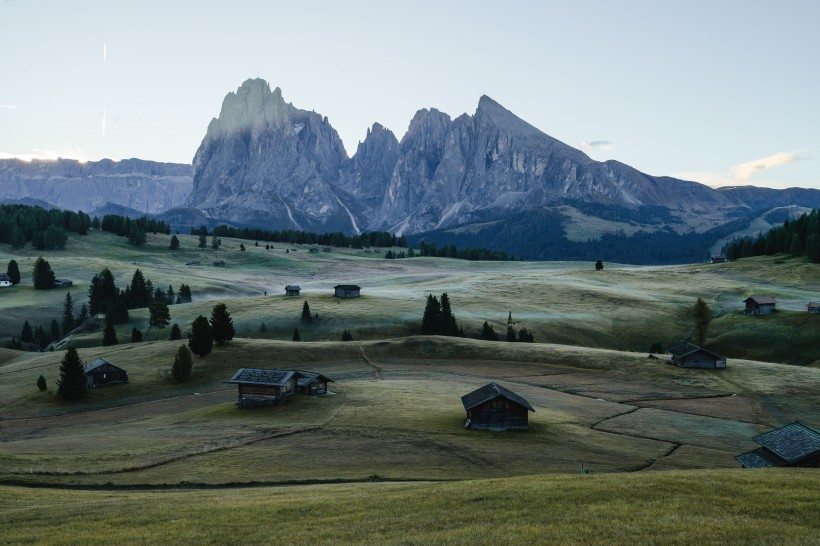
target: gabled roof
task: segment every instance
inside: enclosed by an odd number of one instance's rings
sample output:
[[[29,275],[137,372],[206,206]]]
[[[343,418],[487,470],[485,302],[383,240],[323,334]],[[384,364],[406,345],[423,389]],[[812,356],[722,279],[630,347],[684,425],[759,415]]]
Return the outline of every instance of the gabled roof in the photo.
[[[350,290],[360,290],[361,288],[360,286],[356,285],[337,285],[333,288],[337,289]]]
[[[529,403],[524,398],[501,386],[493,382],[461,397],[465,409],[469,410],[481,404],[499,397],[505,398],[533,412],[535,411]]]
[[[747,468],[761,468],[780,467],[785,465],[785,461],[771,452],[764,448],[758,448],[754,450],[744,453],[735,457],[735,459]]]
[[[320,373],[308,371],[296,370],[296,371],[301,377],[297,380],[298,386],[307,386],[314,382],[318,380],[320,381],[323,380],[327,382],[335,382],[332,379]]]
[[[815,308],[820,307],[820,302],[809,302],[807,305],[808,308]],[[0,278],[2,278],[2,274],[0,274]]]
[[[10,278],[7,273],[0,273],[0,281],[6,281],[10,282],[11,279]]]
[[[83,369],[84,373],[88,373],[106,364],[118,369],[121,370],[123,369],[111,363],[102,357],[101,357],[94,360],[83,365]]]
[[[240,368],[231,378],[227,383],[269,386],[283,386],[295,375],[300,377],[299,373],[292,370],[268,369]]]
[[[814,428],[798,421],[752,438],[754,441],[783,459],[790,465],[809,457],[820,454],[820,430]]]
[[[295,290],[300,291],[301,289],[302,288],[298,285],[288,285],[284,288],[289,291],[291,290]]]
[[[716,358],[720,359],[721,357],[715,353],[691,343],[687,342],[684,342],[680,344],[668,349],[667,352],[679,358],[683,358],[699,351],[704,352]]]
[[[775,298],[770,296],[752,296],[744,300],[745,303],[751,301],[759,305],[768,304],[775,304],[777,303]]]

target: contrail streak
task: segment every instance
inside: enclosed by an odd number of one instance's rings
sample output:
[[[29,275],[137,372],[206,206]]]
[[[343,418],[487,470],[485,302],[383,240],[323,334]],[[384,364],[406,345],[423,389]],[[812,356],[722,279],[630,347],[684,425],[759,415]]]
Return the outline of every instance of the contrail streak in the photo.
[[[105,43],[103,45],[103,72],[104,80],[103,84],[104,98],[104,105],[102,121],[102,131],[101,136],[104,137],[106,128],[107,108],[107,94],[106,69],[107,51],[107,47]]]

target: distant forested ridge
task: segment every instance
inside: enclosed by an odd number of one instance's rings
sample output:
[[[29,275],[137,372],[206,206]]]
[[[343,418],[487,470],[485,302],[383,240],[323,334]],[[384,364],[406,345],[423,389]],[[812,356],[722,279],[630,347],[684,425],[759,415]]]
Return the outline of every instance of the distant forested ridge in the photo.
[[[605,234],[599,239],[577,242],[568,240],[563,225],[568,218],[557,210],[546,209],[518,214],[505,221],[489,222],[485,225],[428,232],[408,237],[413,246],[432,242],[440,247],[452,244],[462,247],[481,247],[505,252],[527,260],[565,260],[604,261],[635,264],[669,264],[702,262],[709,258],[711,245],[717,240],[748,226],[749,218],[737,219],[703,233],[677,234],[669,228],[654,232],[639,232],[629,236],[623,233]],[[605,214],[616,220],[628,220],[630,213],[604,209],[601,205],[589,204],[584,210],[589,207],[600,209],[597,214]],[[641,219],[657,216],[660,212],[657,207],[643,207],[632,214]]]
[[[759,234],[756,238],[748,237],[737,239],[728,245],[725,250],[726,257],[733,260],[752,256],[771,255],[782,253],[807,256],[811,262],[820,263],[820,209],[814,209],[808,214],[804,214],[794,220],[786,220],[782,226],[772,228],[765,234]]]

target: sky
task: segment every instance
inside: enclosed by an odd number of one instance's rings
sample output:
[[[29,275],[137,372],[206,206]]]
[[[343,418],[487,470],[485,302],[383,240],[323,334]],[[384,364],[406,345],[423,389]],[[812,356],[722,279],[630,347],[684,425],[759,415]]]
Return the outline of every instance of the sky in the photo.
[[[142,159],[190,164],[211,119],[218,116],[223,97],[250,78],[261,77],[282,90],[285,101],[328,117],[351,156],[373,122],[380,122],[401,139],[417,109],[434,107],[454,117],[475,111],[480,95],[488,95],[537,128],[599,160],[615,159],[652,175],[668,175],[718,186],[820,187],[820,2],[813,0],[578,1],[309,1],[88,1],[0,0],[0,158]]]

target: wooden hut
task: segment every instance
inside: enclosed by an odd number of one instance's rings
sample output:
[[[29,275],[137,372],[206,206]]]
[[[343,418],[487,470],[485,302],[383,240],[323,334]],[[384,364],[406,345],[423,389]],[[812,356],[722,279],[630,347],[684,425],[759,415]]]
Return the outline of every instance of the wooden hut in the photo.
[[[268,369],[241,368],[226,382],[238,385],[238,394],[237,407],[244,408],[273,405],[296,393],[297,383],[300,375],[292,370]]]
[[[327,386],[328,382],[334,382],[332,379],[320,373],[316,372],[297,370],[296,373],[300,376],[297,381],[297,391],[301,394],[312,396],[317,395],[322,395],[327,393]]]
[[[807,305],[807,309],[808,313],[813,314],[820,314],[820,302],[809,302]]]
[[[0,287],[8,287],[12,286],[11,278],[5,273],[0,273]]]
[[[73,281],[69,279],[55,279],[53,282],[53,287],[56,288],[68,288],[73,286]]]
[[[725,256],[711,256],[710,260],[712,264],[720,263],[724,263],[727,261],[726,260]]]
[[[301,287],[298,285],[286,285],[285,290],[286,296],[298,296],[300,295]]]
[[[361,288],[357,285],[337,285],[333,288],[335,289],[334,296],[342,298],[351,298],[360,297],[360,292]]]
[[[720,356],[710,351],[688,342],[684,342],[667,350],[667,352],[673,356],[669,362],[680,367],[691,368],[726,368],[726,358]]]
[[[760,316],[770,314],[775,311],[776,302],[775,298],[768,296],[752,296],[743,301],[746,305],[745,311],[745,315],[752,316]]]
[[[88,388],[94,388],[119,383],[128,383],[127,371],[111,363],[103,358],[98,358],[88,363],[84,364],[83,369],[86,380],[86,384]]]
[[[820,468],[820,430],[798,421],[751,438],[762,447],[734,457],[746,468],[789,467],[801,467]]]
[[[497,384],[492,382],[462,397],[462,402],[467,414],[465,428],[476,430],[508,431],[515,430],[528,430],[528,412],[535,411],[529,403],[522,397]]]

